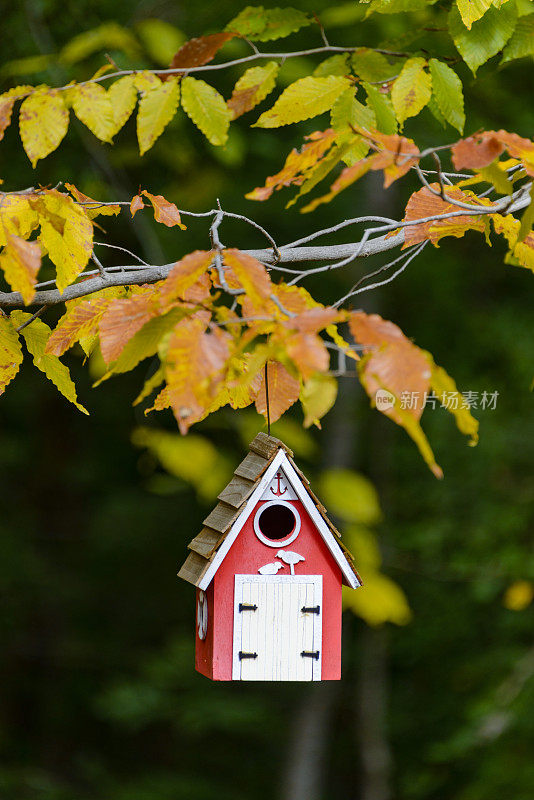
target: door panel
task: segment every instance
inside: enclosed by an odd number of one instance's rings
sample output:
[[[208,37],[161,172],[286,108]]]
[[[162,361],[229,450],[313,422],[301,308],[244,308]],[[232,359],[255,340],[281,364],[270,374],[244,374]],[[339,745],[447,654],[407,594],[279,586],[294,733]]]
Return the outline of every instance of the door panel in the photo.
[[[281,576],[235,575],[234,639],[233,680],[300,681],[321,680],[322,576]],[[318,609],[319,613],[302,609]]]

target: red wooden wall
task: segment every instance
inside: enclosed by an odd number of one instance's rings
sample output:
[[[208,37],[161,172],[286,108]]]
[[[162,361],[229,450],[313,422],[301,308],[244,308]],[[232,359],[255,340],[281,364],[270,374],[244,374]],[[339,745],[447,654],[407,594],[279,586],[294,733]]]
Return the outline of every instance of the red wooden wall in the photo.
[[[276,560],[277,549],[287,549],[301,554],[306,559],[295,566],[295,574],[323,575],[322,626],[322,680],[336,680],[340,679],[341,657],[341,592],[342,576],[341,571],[300,501],[290,501],[302,518],[299,536],[289,545],[268,546],[259,541],[253,530],[253,520],[257,510],[264,502],[259,502],[253,510],[219,568],[207,592],[208,606],[208,630],[204,642],[196,635],[196,669],[213,680],[232,680],[232,671],[234,593],[234,574],[258,574],[259,567]],[[289,565],[277,574],[289,574]]]

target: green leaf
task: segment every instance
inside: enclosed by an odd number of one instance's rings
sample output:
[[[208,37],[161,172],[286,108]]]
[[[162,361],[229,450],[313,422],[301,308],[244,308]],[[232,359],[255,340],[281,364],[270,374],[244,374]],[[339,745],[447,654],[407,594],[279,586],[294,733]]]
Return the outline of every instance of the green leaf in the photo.
[[[186,40],[186,36],[178,29],[173,25],[162,19],[154,18],[148,18],[137,23],[135,27],[136,32],[141,40],[144,47],[150,57],[159,65],[164,67],[168,66],[176,52]]]
[[[391,97],[397,118],[401,126],[407,118],[416,116],[428,102],[431,96],[432,86],[431,76],[425,71],[426,63],[425,58],[415,57],[408,60],[404,65],[400,74],[393,84]]]
[[[475,75],[478,68],[501,50],[513,34],[517,16],[517,10],[514,2],[507,2],[502,8],[498,9],[494,7],[490,8],[483,18],[473,24],[470,30],[466,29],[456,6],[452,7],[448,19],[449,31],[454,43],[460,54],[471,70]]]
[[[103,50],[121,50],[133,59],[139,57],[139,45],[130,31],[115,22],[106,22],[98,27],[86,31],[74,37],[61,51],[59,59],[63,64],[71,65],[79,62],[96,52]]]
[[[228,130],[232,113],[226,104],[223,97],[211,86],[202,80],[187,77],[182,80],[182,105],[185,111],[193,122],[213,145],[224,145],[228,137]]]
[[[349,469],[333,468],[322,473],[319,483],[318,492],[321,500],[331,512],[344,521],[366,524],[375,524],[381,520],[382,516],[377,493],[372,483],[362,475]]]
[[[0,311],[0,395],[4,394],[5,388],[16,375],[23,360],[23,356],[19,336],[11,320]]]
[[[394,110],[393,105],[389,96],[382,93],[374,86],[368,83],[364,83],[363,85],[367,94],[367,105],[371,108],[375,115],[376,121],[376,126],[378,130],[388,135],[393,135],[397,133],[397,123]]]
[[[159,461],[166,471],[193,486],[201,498],[209,500],[213,499],[229,479],[231,471],[225,459],[207,438],[192,434],[186,437],[155,428],[141,427],[132,432],[132,441],[135,446],[147,448]]]
[[[325,77],[331,75],[343,76],[350,73],[350,68],[348,62],[348,53],[338,53],[322,61],[313,71],[313,76],[318,77]]]
[[[501,63],[506,63],[515,59],[534,55],[534,13],[521,17],[518,21],[514,32],[503,52]]]
[[[226,30],[238,33],[243,37],[252,41],[259,41],[263,42],[283,38],[299,30],[303,27],[312,24],[313,18],[308,14],[292,7],[265,9],[261,6],[249,6],[244,9],[226,26]]]
[[[376,119],[373,110],[356,100],[354,88],[349,88],[338,97],[331,111],[331,126],[338,134],[336,141],[340,144],[349,143],[350,147],[343,156],[343,160],[349,167],[366,156],[369,150],[369,143],[362,137],[354,134],[351,126],[358,126],[370,131],[376,127]]]
[[[462,87],[462,83],[454,71],[446,64],[438,60],[433,58],[429,63],[432,80],[432,92],[440,111],[444,118],[449,123],[462,134],[465,125],[464,102]]]
[[[352,58],[352,64],[354,71],[358,77],[365,81],[373,83],[386,82],[390,80],[396,73],[397,69],[389,63],[385,56],[370,49],[366,48],[360,48],[353,53]]]
[[[140,156],[149,150],[175,115],[180,97],[180,88],[177,78],[169,78],[166,82],[161,82],[142,94],[139,104],[137,120],[137,135],[139,144]]]
[[[269,61],[265,65],[253,67],[245,71],[235,84],[231,97],[227,104],[234,119],[249,111],[264,100],[275,87],[279,69],[278,63],[274,61]]]
[[[273,128],[298,122],[314,117],[332,108],[339,95],[350,85],[348,79],[339,76],[317,77],[308,76],[292,83],[282,94],[271,109],[263,113],[255,124],[256,127]]]
[[[40,319],[36,319],[22,329],[21,334],[25,340],[28,352],[32,355],[34,364],[56,387],[62,395],[84,413],[88,414],[87,410],[78,402],[75,385],[72,381],[68,368],[61,362],[57,356],[45,353],[46,344],[51,333],[50,327]],[[10,316],[15,326],[19,327],[30,320],[32,315],[26,312],[18,311],[13,311]]]
[[[445,129],[447,125],[447,122],[443,116],[433,93],[427,107],[429,110],[439,124]]]
[[[456,0],[456,4],[464,24],[467,29],[471,29],[473,22],[480,20],[493,4],[493,0]]]
[[[374,12],[381,14],[391,14],[422,11],[425,10],[428,6],[433,4],[437,0],[408,0],[374,0],[369,5],[366,17],[370,16]]]

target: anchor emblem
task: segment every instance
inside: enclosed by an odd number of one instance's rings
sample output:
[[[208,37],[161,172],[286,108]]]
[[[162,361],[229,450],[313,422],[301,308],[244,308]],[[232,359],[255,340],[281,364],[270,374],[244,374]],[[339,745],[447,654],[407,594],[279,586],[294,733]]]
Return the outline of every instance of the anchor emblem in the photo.
[[[271,486],[270,491],[276,496],[280,496],[284,494],[288,490],[284,487],[285,488],[281,489],[281,481],[283,480],[282,475],[280,471],[276,473],[275,478],[277,482],[277,490],[274,490]]]

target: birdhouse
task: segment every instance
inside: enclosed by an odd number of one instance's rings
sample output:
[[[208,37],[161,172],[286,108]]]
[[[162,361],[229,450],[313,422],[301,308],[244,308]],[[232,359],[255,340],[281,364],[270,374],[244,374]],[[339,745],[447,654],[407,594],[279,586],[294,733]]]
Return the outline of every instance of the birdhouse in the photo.
[[[350,555],[341,542],[339,534],[326,515],[326,511],[311,490],[307,479],[294,463],[291,451],[277,439],[260,432],[250,444],[249,453],[237,468],[231,481],[219,495],[219,503],[204,521],[204,528],[189,544],[190,554],[177,575],[197,587],[196,626],[196,669],[212,680],[287,681],[336,680],[340,678],[341,644],[342,583],[354,588],[362,585]]]

